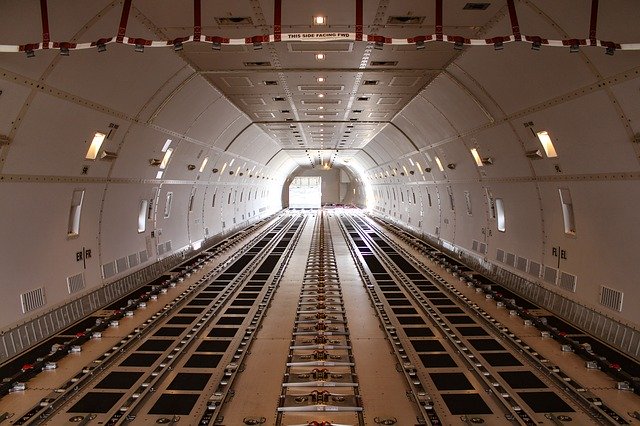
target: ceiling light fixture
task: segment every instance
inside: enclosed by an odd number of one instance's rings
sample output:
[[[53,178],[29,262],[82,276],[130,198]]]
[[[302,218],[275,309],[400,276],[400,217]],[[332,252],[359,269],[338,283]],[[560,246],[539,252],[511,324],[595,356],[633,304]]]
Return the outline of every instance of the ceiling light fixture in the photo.
[[[504,49],[504,46],[503,41],[498,41],[494,43],[494,50],[499,51]]]
[[[35,57],[35,53],[34,50],[30,49],[25,51],[27,58],[31,58]]]
[[[608,45],[606,48],[605,53],[606,55],[613,56],[615,52],[615,46],[611,45]]]
[[[376,41],[374,44],[374,49],[377,50],[383,50],[384,46],[384,42],[380,41]]]
[[[134,51],[139,53],[143,53],[144,51],[144,45],[140,44],[136,44],[134,48]]]
[[[69,56],[70,54],[69,48],[67,47],[61,47],[60,50],[60,55],[63,56]]]
[[[325,16],[314,16],[313,19],[313,24],[316,25],[326,25],[327,21]]]
[[[570,53],[578,53],[580,50],[580,45],[577,43],[575,43],[570,45]]]
[[[421,50],[425,49],[426,45],[424,40],[420,40],[416,42],[416,50]]]
[[[325,82],[325,77],[317,77],[316,79],[318,83],[322,83]]]
[[[174,46],[174,51],[179,52],[177,51],[182,51],[184,47],[182,41],[177,41],[176,43],[175,41],[173,48]]]
[[[106,52],[107,48],[105,43],[98,43],[97,46],[97,51],[103,53],[101,52]]]
[[[212,42],[212,50],[219,51],[221,50],[221,43],[217,41],[213,41],[215,42]]]
[[[458,50],[459,51],[463,50],[463,46],[464,46],[463,42],[459,41],[456,41],[454,44],[454,50]]]
[[[317,97],[321,98],[324,98],[325,95],[321,93],[317,95],[319,96]]]
[[[315,59],[318,60],[325,60],[326,56],[324,53],[318,53],[315,55]]]
[[[262,42],[254,42],[253,45],[253,49],[256,50],[262,50],[263,47]]]

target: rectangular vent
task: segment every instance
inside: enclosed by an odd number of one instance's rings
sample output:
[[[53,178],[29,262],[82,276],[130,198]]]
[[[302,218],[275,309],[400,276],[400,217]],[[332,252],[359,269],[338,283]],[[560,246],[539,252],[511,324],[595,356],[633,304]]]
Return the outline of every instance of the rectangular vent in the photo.
[[[357,101],[369,101],[370,99],[369,97],[363,96],[359,96],[361,97],[357,97]]]
[[[158,255],[161,255],[165,253],[165,245],[163,244],[158,244],[157,247],[157,251]]]
[[[148,252],[145,250],[139,252],[140,263],[143,263],[148,261]]]
[[[497,249],[497,252],[496,259],[500,262],[504,263],[505,253],[502,249]]]
[[[486,10],[490,5],[490,3],[482,2],[468,2],[470,3],[466,3],[462,10]]]
[[[528,273],[536,277],[540,277],[541,270],[541,266],[538,262],[529,261]]]
[[[129,268],[127,257],[123,257],[116,260],[116,265],[118,273],[120,273],[124,271]]]
[[[253,22],[251,17],[215,17],[214,19],[218,25],[231,26],[253,26]]]
[[[544,270],[544,274],[543,278],[545,282],[550,283],[548,284],[556,285],[558,271],[556,269],[546,266]]]
[[[527,259],[519,256],[517,256],[516,263],[516,268],[521,271],[526,272],[527,270]]]
[[[370,64],[372,66],[387,66],[392,67],[397,65],[399,63],[396,61],[371,61]]]
[[[483,254],[486,254],[487,252],[487,244],[485,243],[480,243],[479,245],[479,249],[478,251]]]
[[[363,85],[378,85],[379,83],[379,81],[377,80],[364,80],[364,81]]]
[[[128,256],[128,260],[130,267],[134,267],[138,265],[139,264],[138,253],[134,253]]]
[[[40,308],[46,304],[45,297],[44,288],[40,287],[20,295],[23,314],[33,310]]]
[[[478,246],[479,242],[477,240],[473,240],[472,245],[472,250],[474,251],[478,251]]]
[[[308,92],[339,92],[344,89],[344,85],[299,85],[298,88],[299,91]]]
[[[165,252],[170,252],[172,248],[172,246],[171,241],[167,241],[165,244]]]
[[[113,261],[102,265],[102,273],[103,279],[106,279],[116,275],[117,271],[116,269],[116,265],[115,261]]]
[[[277,102],[284,102],[285,100],[285,98],[283,97],[274,97],[273,100]]]
[[[264,84],[267,86],[274,86],[278,85],[278,82],[273,80],[267,80],[269,81],[264,81]]]
[[[426,18],[423,16],[390,16],[388,19],[387,24],[392,25],[421,25]]]
[[[268,61],[250,61],[246,62],[243,62],[244,66],[247,67],[270,67],[271,65],[272,64]]]
[[[565,290],[575,293],[576,289],[576,276],[569,274],[565,272],[561,272],[559,283],[559,287]]]
[[[69,294],[75,293],[85,288],[84,272],[78,274],[73,276],[67,277],[67,285]]]
[[[506,259],[505,263],[506,263],[511,266],[515,267],[515,255],[512,253],[507,253],[506,255]]]
[[[601,286],[600,297],[600,304],[611,309],[618,311],[622,311],[623,293],[619,291],[605,286]]]
[[[340,99],[304,99],[300,102],[304,105],[338,105],[342,102],[341,101]]]

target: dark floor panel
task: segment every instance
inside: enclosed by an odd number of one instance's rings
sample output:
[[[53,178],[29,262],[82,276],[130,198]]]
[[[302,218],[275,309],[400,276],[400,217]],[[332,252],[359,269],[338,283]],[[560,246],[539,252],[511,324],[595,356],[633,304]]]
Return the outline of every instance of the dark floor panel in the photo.
[[[430,337],[434,336],[434,333],[427,327],[418,327],[414,328],[410,327],[404,327],[403,329],[405,333],[408,337]]]
[[[223,355],[203,355],[197,354],[191,356],[184,366],[186,368],[216,368],[221,359]]]
[[[474,389],[471,384],[463,373],[430,373],[430,376],[435,385],[438,390],[470,390]]]
[[[205,309],[206,308],[194,307],[189,307],[181,309],[178,313],[181,314],[197,314],[202,313]]]
[[[438,307],[437,309],[443,314],[456,314],[460,313],[461,314],[465,312],[460,308],[456,307]]]
[[[207,299],[193,299],[186,305],[189,306],[205,306],[210,304],[211,302],[211,300]]]
[[[149,367],[159,358],[161,354],[151,353],[153,354],[143,353],[133,353],[126,358],[119,366],[134,367]]]
[[[143,374],[142,372],[111,372],[102,380],[94,387],[97,389],[127,389],[132,388],[135,383]]]
[[[506,350],[503,346],[494,339],[468,339],[469,342],[473,347],[479,351],[487,351],[502,350]]]
[[[154,336],[169,336],[173,337],[178,336],[187,328],[179,327],[163,327],[154,333]]]
[[[201,343],[196,350],[196,352],[225,352],[230,344],[231,340],[208,340]]]
[[[451,356],[447,354],[420,354],[419,357],[426,368],[437,368],[456,367],[457,365]]]
[[[106,413],[113,407],[124,394],[125,393],[99,392],[88,392],[72,407],[67,411],[74,413]]]
[[[461,326],[463,327],[457,327],[457,329],[463,337],[464,336],[486,336],[490,335],[483,329],[484,328],[471,326],[467,327]]]
[[[234,337],[238,330],[238,328],[213,328],[208,335],[208,337]]]
[[[417,316],[398,316],[397,318],[400,324],[406,325],[409,324],[425,324],[424,320],[421,317]]]
[[[188,415],[195,405],[199,397],[199,394],[162,394],[149,412],[149,414],[180,415]]]
[[[194,298],[198,300],[210,300],[215,298],[220,293],[216,292],[202,292],[198,294],[198,296]]]
[[[563,412],[574,412],[574,410],[557,395],[553,392],[519,392],[518,394],[533,411],[538,413]]]
[[[394,306],[410,306],[411,304],[411,302],[407,299],[393,299],[387,301],[389,305]]]
[[[223,316],[218,320],[217,324],[222,325],[238,325],[242,324],[245,318],[243,317],[226,317]]]
[[[162,352],[169,348],[174,341],[172,340],[150,339],[152,340],[147,340],[139,347],[138,347],[137,351]]]
[[[252,292],[248,292],[246,293],[242,292],[235,296],[239,299],[249,299],[254,300],[258,297],[259,293]]]
[[[401,299],[405,298],[405,295],[401,292],[395,292],[383,291],[384,296],[388,299]]]
[[[197,317],[193,316],[174,316],[168,320],[166,324],[190,324],[195,321]]]
[[[225,314],[247,314],[250,310],[250,308],[228,308],[225,312]]]
[[[453,324],[475,324],[476,322],[473,318],[469,317],[470,316],[462,315],[453,316],[449,315],[451,316],[446,316],[446,319]]]
[[[456,304],[452,300],[444,298],[445,299],[430,299],[431,302],[435,305],[444,306],[448,306]]]
[[[442,394],[441,396],[443,399],[449,410],[453,415],[474,414],[492,414],[491,410],[478,394]]]
[[[256,302],[253,300],[235,300],[230,304],[233,306],[251,306]]]
[[[514,356],[509,353],[483,353],[481,354],[489,364],[495,367],[502,366],[520,366],[522,365]]]
[[[429,299],[441,299],[446,298],[446,295],[444,293],[436,291],[426,291],[428,292],[424,292],[424,296],[428,298]]]
[[[396,314],[417,314],[417,312],[415,309],[411,308],[404,308],[400,307],[398,308],[392,308],[393,312]]]
[[[168,386],[167,390],[186,390],[184,391],[193,390],[203,390],[206,386],[212,374],[202,373],[179,373]]]
[[[414,348],[418,352],[444,352],[445,350],[444,346],[437,340],[412,340],[411,342]]]
[[[506,371],[502,372],[499,372],[500,376],[508,383],[511,388],[518,389],[545,388],[547,387],[543,382],[530,371]]]

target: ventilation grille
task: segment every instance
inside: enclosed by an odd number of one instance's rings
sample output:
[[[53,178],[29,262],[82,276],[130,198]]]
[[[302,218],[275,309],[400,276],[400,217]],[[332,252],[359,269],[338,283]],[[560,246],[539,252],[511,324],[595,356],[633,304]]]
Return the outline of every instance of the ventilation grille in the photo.
[[[158,255],[160,255],[164,254],[165,250],[165,245],[163,244],[158,244],[157,247],[157,251]]]
[[[515,268],[515,255],[512,253],[507,253],[506,256],[506,263],[511,266],[514,266]]]
[[[215,17],[214,19],[218,25],[233,26],[253,26],[253,22],[251,17]]]
[[[565,272],[561,272],[559,283],[560,288],[571,292],[575,292],[576,290],[576,276],[569,274]]]
[[[145,249],[145,251],[140,251],[139,253],[140,263],[143,263],[148,261],[148,253]]]
[[[517,256],[516,263],[516,268],[521,271],[526,272],[527,270],[527,259],[519,256]]]
[[[550,283],[548,284],[556,285],[558,271],[555,269],[547,266],[546,268],[545,266],[544,274],[543,278],[545,282]]]
[[[497,249],[497,252],[496,259],[500,262],[504,263],[505,252],[501,249]]]
[[[117,271],[116,269],[116,265],[115,261],[113,261],[106,264],[102,265],[102,275],[104,279],[106,279],[116,275]]]
[[[128,256],[128,260],[130,267],[134,267],[138,265],[139,263],[138,257],[138,253],[135,253]]]
[[[619,291],[605,286],[601,286],[600,297],[600,304],[611,309],[618,311],[622,311],[623,293]]]
[[[172,248],[172,246],[171,241],[167,241],[165,244],[165,252],[170,252]]]
[[[540,277],[541,267],[542,266],[538,263],[533,261],[529,261],[529,266],[528,273],[536,277]]]
[[[69,294],[75,293],[85,288],[84,273],[80,273],[73,276],[67,277],[67,285]]]
[[[487,244],[485,243],[480,243],[479,245],[479,249],[478,251],[483,254],[486,254],[487,252]]]
[[[116,260],[116,262],[117,270],[119,273],[124,271],[129,268],[127,257],[123,257]]]
[[[372,66],[395,66],[399,63],[396,61],[371,61],[370,64]]]
[[[473,239],[472,246],[472,250],[474,251],[478,251],[478,241],[474,240]]]
[[[44,288],[40,287],[20,295],[23,314],[33,310],[40,308],[46,304],[45,297]]]
[[[387,24],[392,25],[421,25],[426,18],[423,16],[390,16],[388,19]]]

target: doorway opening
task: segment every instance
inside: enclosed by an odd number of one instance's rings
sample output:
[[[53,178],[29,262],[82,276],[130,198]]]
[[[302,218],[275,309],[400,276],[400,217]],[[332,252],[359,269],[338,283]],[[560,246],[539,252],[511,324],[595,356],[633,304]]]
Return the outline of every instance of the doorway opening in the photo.
[[[296,209],[319,209],[321,206],[321,201],[322,193],[321,189],[322,179],[320,176],[313,176],[309,177],[295,177],[289,187],[289,208]]]

